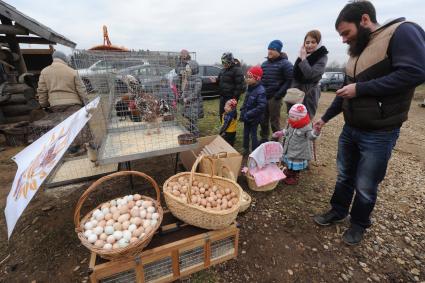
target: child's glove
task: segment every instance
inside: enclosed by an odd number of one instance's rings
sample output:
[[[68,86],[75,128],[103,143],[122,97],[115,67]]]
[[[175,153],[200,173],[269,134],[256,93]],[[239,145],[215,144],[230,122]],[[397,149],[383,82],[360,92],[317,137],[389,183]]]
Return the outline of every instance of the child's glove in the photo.
[[[272,134],[272,137],[277,139],[280,138],[285,135],[285,129],[280,130],[282,131],[277,131]]]

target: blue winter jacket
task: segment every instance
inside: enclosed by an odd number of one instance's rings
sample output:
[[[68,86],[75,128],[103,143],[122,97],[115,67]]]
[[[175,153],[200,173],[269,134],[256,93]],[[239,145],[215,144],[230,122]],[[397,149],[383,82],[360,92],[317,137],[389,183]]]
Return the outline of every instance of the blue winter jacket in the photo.
[[[290,86],[292,81],[293,75],[293,65],[289,62],[288,58],[285,54],[281,54],[281,56],[273,60],[268,59],[261,65],[263,72],[261,83],[265,87],[267,99],[271,99],[273,97],[279,99],[285,96],[287,90]]]
[[[262,121],[264,113],[266,109],[267,103],[265,92],[265,88],[259,83],[253,86],[248,86],[248,90],[246,94],[244,102],[240,110],[241,112],[241,121],[248,123],[259,123]]]

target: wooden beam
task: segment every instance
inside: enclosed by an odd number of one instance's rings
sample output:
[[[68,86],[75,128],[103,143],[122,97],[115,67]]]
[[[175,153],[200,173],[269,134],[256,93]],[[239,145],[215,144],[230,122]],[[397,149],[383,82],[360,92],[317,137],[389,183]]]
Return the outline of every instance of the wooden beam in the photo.
[[[41,44],[54,45],[57,43],[38,37],[22,36],[19,36],[15,37],[17,42],[19,43],[32,44]],[[6,36],[0,36],[0,42],[10,43],[9,42],[8,35]]]
[[[23,35],[27,35],[30,33],[25,28],[19,27],[12,25],[1,24],[0,27],[0,34],[6,34]]]

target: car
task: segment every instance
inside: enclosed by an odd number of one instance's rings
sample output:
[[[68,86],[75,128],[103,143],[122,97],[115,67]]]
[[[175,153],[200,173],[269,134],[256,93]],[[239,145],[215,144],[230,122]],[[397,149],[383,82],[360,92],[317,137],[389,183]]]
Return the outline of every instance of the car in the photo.
[[[163,79],[169,80],[169,75],[173,70],[171,67],[163,65],[156,65],[145,64],[141,65],[138,65],[122,69],[116,73],[115,89],[117,93],[125,93],[128,91],[127,86],[124,82],[124,78],[126,75],[130,75],[136,78],[139,82],[143,89],[151,92],[157,88],[160,84]]]
[[[109,92],[108,75],[112,73],[118,72],[120,70],[134,65],[141,64],[140,60],[119,60],[114,61],[110,60],[99,60],[87,68],[79,69],[77,71],[88,92],[98,91],[97,92],[105,93]]]
[[[218,76],[221,70],[221,68],[216,66],[210,65],[200,65],[199,67],[199,71],[202,81],[202,87],[201,91],[202,97],[207,98],[211,98],[220,96],[219,95]]]
[[[339,89],[343,86],[344,82],[345,74],[342,72],[325,72],[322,77],[322,78],[319,83],[320,87],[322,91],[335,90]]]

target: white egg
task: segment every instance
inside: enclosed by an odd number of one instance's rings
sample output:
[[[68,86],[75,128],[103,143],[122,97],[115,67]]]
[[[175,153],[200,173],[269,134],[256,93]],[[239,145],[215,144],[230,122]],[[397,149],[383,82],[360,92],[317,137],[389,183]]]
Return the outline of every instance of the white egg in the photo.
[[[95,216],[97,221],[100,221],[104,219],[104,214],[101,212],[100,212]]]
[[[123,200],[121,199],[117,199],[116,204],[117,202],[117,207],[118,207],[124,204]]]
[[[123,238],[124,239],[120,239],[118,242],[118,244],[120,248],[124,248],[124,247],[128,246],[128,242],[127,240]]]
[[[112,249],[112,245],[110,243],[106,243],[103,247],[103,249],[107,250],[111,250]]]
[[[114,229],[113,226],[106,226],[104,230],[107,235],[112,235],[114,233]]]
[[[92,233],[92,234],[89,235],[88,238],[89,243],[95,243],[97,240],[97,235]]]
[[[91,220],[91,222],[94,228],[95,227],[98,225],[98,221],[96,219],[92,219],[94,220]]]
[[[159,218],[159,214],[157,213],[152,213],[152,217],[151,215],[152,220],[157,220]]]
[[[84,233],[85,237],[88,238],[90,234],[93,234],[93,231],[91,230],[86,230]]]
[[[129,230],[125,230],[123,233],[123,239],[128,240],[126,241],[130,241],[130,240],[132,236],[132,234]]]
[[[155,211],[155,207],[151,206],[147,208],[147,211],[150,213],[154,213]]]
[[[150,201],[143,201],[142,207],[143,206],[145,208],[147,208],[151,206],[152,206],[152,202]]]
[[[103,227],[99,226],[95,227],[93,230],[94,234],[99,235],[103,233]]]
[[[137,229],[137,226],[135,224],[131,224],[128,228],[128,231],[132,232]]]
[[[145,218],[147,213],[146,214],[146,210],[142,209],[144,210],[140,210],[140,216],[143,220]]]
[[[97,216],[97,214],[101,213],[101,210],[99,209],[95,209],[97,210],[94,210],[92,215],[95,217]]]
[[[104,215],[109,213],[110,212],[109,208],[106,207],[102,209],[102,212]]]
[[[120,240],[122,238],[123,234],[121,231],[115,231],[113,234],[113,235],[116,240]]]
[[[155,219],[153,219],[150,221],[150,225],[153,227],[157,224],[157,220]]]
[[[117,201],[115,200],[111,200],[110,203],[111,206],[116,206],[117,205]]]
[[[133,195],[129,195],[125,198],[127,198],[127,201],[133,201],[134,198]]]
[[[142,202],[144,201],[141,200],[137,200],[136,202],[136,206],[140,207],[141,205],[142,207]]]
[[[94,226],[91,221],[87,222],[86,222],[84,226],[85,229],[87,230],[91,230]]]

